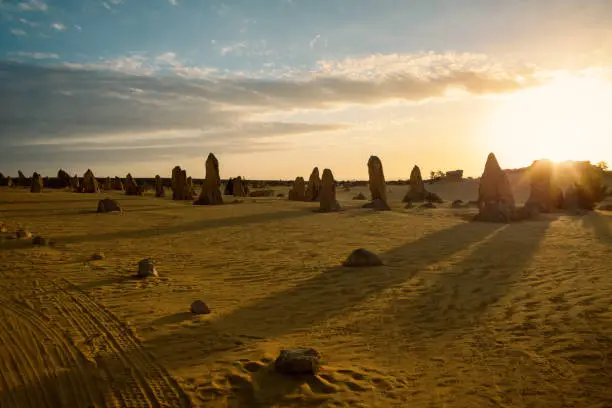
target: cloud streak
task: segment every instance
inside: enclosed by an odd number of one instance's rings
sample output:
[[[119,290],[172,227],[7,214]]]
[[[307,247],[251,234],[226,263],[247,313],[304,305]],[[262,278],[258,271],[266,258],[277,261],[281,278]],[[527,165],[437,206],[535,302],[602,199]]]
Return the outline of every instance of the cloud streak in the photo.
[[[11,56],[38,60],[53,59],[59,59],[59,55],[54,53],[32,52],[13,52],[8,54]]]
[[[21,2],[18,4],[18,8],[23,11],[36,12],[45,12],[49,9],[48,8],[47,4],[40,0],[30,0],[25,2]]]
[[[350,127],[342,123],[316,123],[261,121],[270,114],[310,109],[324,110],[354,104],[373,106],[391,101],[420,102],[433,98],[443,98],[450,89],[461,89],[472,95],[511,92],[537,84],[526,68],[506,70],[499,65],[458,56],[402,58],[395,64],[377,64],[375,60],[357,61],[321,61],[316,72],[296,70],[282,79],[267,79],[221,74],[213,68],[183,66],[175,54],[169,52],[150,59],[140,54],[93,64],[56,64],[36,65],[6,62],[0,64],[0,162],[17,163],[26,160],[69,160],[77,150],[80,159],[89,158],[96,161],[127,159],[136,152],[147,155],[151,159],[214,149],[219,152],[258,149],[277,149],[294,135],[336,132]],[[32,53],[21,57],[55,58],[54,54]]]
[[[28,34],[22,29],[11,29],[10,32],[15,36],[25,36]]]

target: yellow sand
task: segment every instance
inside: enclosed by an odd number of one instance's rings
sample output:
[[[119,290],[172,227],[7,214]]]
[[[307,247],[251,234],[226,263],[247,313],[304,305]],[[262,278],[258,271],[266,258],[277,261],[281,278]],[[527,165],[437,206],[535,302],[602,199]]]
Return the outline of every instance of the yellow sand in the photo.
[[[392,212],[377,212],[357,208],[364,203],[350,198],[366,188],[337,193],[345,212],[328,214],[313,213],[316,203],[291,202],[276,198],[247,198],[240,204],[204,208],[152,197],[128,197],[116,193],[93,195],[45,190],[43,194],[0,188],[0,221],[7,222],[11,232],[21,225],[56,242],[52,247],[33,247],[29,241],[4,239],[0,248],[0,407],[278,407],[612,407],[612,267],[612,213],[598,212],[582,217],[543,215],[539,220],[507,225],[468,222],[474,209],[451,210],[448,203],[436,209],[403,209],[404,187],[391,186]],[[319,376],[290,380],[274,373],[269,365],[282,347],[314,346],[325,359]],[[386,266],[354,270],[337,266],[358,246],[380,254]],[[446,199],[475,199],[476,182],[431,187]],[[156,279],[134,280],[138,260],[151,256],[161,276]],[[97,199],[108,196],[118,199],[126,212],[122,214],[96,214]],[[214,312],[209,316],[190,315],[189,306],[195,299],[203,299]],[[102,252],[105,259],[92,261],[92,254]]]

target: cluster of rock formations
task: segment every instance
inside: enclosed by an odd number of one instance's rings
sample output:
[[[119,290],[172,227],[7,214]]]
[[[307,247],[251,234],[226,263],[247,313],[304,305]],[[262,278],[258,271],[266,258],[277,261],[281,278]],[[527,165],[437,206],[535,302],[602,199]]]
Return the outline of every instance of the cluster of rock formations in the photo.
[[[172,170],[172,199],[180,201],[183,200],[187,200],[192,201],[194,198],[193,186],[189,182],[186,172],[186,170],[182,170],[180,166],[175,166]],[[161,183],[161,178],[159,182]],[[157,186],[156,189],[157,192]]]
[[[234,178],[229,178],[225,186],[224,195],[239,197],[245,197],[249,195],[249,191],[248,184],[241,176]]]
[[[489,153],[483,174],[480,180],[478,202],[479,213],[475,219],[490,222],[510,222],[534,217],[541,213],[548,213],[560,210],[574,211],[579,210],[593,210],[597,202],[603,200],[606,190],[602,183],[601,171],[588,163],[577,163],[573,165],[572,172],[576,177],[571,185],[564,191],[553,182],[554,164],[548,160],[539,160],[534,162],[527,171],[530,178],[530,195],[523,208],[517,208],[507,174],[501,168],[494,154]]]

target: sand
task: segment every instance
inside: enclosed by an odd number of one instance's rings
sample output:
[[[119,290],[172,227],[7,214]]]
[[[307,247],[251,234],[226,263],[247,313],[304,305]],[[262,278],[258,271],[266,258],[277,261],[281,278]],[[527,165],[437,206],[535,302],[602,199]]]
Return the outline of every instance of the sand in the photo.
[[[551,214],[532,221],[508,225],[469,222],[476,209],[450,209],[452,199],[476,199],[477,182],[455,184],[426,186],[447,201],[436,209],[404,209],[401,200],[408,187],[390,186],[389,202],[393,211],[381,212],[358,208],[362,203],[350,199],[367,187],[337,192],[343,212],[326,214],[312,212],[319,205],[276,198],[244,198],[244,203],[219,206],[197,206],[165,198],[126,196],[120,193],[78,194],[47,189],[35,195],[24,189],[0,189],[0,219],[13,231],[21,225],[56,242],[53,246],[35,247],[29,241],[4,239],[0,245],[0,407],[386,407],[612,407],[611,375],[612,329],[612,212],[594,212],[583,217]],[[280,349],[295,346],[315,347],[325,362],[318,376],[288,379],[274,373],[270,365]],[[385,266],[359,269],[338,266],[359,246],[379,254]],[[161,277],[142,280],[132,278],[141,259],[152,258]],[[101,197],[117,198],[125,212],[121,214],[96,214],[97,202]],[[200,298],[213,310],[210,315],[189,314],[189,305]],[[528,197],[523,185],[514,182],[518,202]],[[102,252],[105,259],[91,260],[92,254]]]

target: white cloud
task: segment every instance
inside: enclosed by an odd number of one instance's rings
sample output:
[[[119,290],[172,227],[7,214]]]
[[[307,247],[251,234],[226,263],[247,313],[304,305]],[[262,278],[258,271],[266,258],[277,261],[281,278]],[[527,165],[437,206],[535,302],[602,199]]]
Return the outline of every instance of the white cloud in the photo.
[[[116,5],[119,4],[120,4],[124,1],[122,0],[108,0],[112,3]]]
[[[27,58],[40,60],[45,59],[59,59],[59,55],[54,53],[31,52],[30,52],[13,52],[8,55],[13,56]]]
[[[212,78],[214,74],[218,73],[218,69],[214,68],[203,67],[174,67],[173,71],[175,74],[184,78],[199,79],[208,79]]]
[[[79,25],[74,25],[74,28],[78,31],[82,31],[82,27]]]
[[[168,2],[172,5],[177,6],[178,4],[178,0],[168,0]]]
[[[312,49],[314,48],[321,36],[322,35],[318,34],[314,36],[309,43],[309,48]]]
[[[156,61],[159,63],[168,64],[166,65],[176,66],[180,64],[176,57],[176,54],[172,52],[166,52],[168,53],[161,54],[156,57]]]
[[[55,23],[51,25],[52,28],[58,31],[64,31],[68,28],[63,24],[59,23]]]
[[[27,34],[24,30],[20,29],[11,29],[10,31],[13,35],[18,36],[26,36]]]
[[[246,40],[241,42],[222,47],[220,51],[221,55],[226,56],[224,55],[233,54],[241,54],[243,50],[247,48],[247,44]]]
[[[245,56],[253,57],[270,56],[277,53],[273,50],[268,48],[267,42],[265,40],[253,41],[243,41],[219,47],[217,41],[213,40],[210,43],[218,49],[220,54],[224,56],[228,55]]]
[[[27,25],[31,27],[35,27],[39,25],[39,23],[33,22],[28,20],[24,18],[20,18],[19,21],[23,24]]]
[[[107,3],[106,2],[102,2],[103,7],[104,7],[108,10],[112,10],[111,6]]]
[[[47,4],[40,0],[29,0],[25,2],[21,2],[18,4],[18,8],[23,11],[40,11],[44,12],[48,10],[48,8]]]

